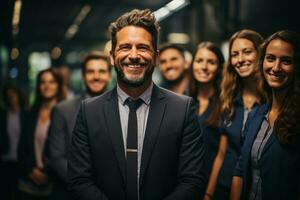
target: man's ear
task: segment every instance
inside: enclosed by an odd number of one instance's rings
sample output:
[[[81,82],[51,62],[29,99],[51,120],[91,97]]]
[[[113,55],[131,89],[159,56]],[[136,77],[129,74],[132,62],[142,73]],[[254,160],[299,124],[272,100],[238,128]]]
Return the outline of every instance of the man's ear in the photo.
[[[110,50],[109,54],[110,52],[110,61],[112,66],[114,66],[114,54],[112,50]]]

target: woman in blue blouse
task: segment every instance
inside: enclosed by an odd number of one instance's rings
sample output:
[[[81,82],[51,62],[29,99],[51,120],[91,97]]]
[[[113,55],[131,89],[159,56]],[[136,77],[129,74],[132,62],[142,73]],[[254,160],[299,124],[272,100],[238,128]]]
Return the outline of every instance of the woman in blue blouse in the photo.
[[[199,44],[194,54],[190,69],[190,82],[189,89],[190,95],[198,104],[198,111],[199,121],[202,125],[205,138],[205,143],[206,149],[205,153],[206,169],[206,174],[210,174],[210,171],[216,154],[218,149],[218,145],[220,136],[218,129],[220,114],[220,105],[219,100],[221,75],[224,63],[224,59],[223,55],[221,51],[214,43],[206,41]]]
[[[245,138],[243,131],[244,125],[248,117],[250,117],[257,109],[261,103],[265,101],[266,95],[263,89],[263,81],[258,68],[258,56],[260,48],[259,46],[263,43],[263,38],[257,32],[250,30],[241,30],[233,35],[229,42],[229,58],[224,67],[222,77],[220,98],[221,100],[221,110],[222,116],[220,130],[220,139],[218,152],[215,157],[205,195],[204,199],[228,199],[231,185],[231,180],[236,163],[239,156],[241,148]]]
[[[232,199],[267,200],[300,200],[300,105],[300,36],[298,33],[289,31],[278,31],[267,39],[263,46],[260,62],[261,70],[265,78],[267,90],[270,92],[270,104],[259,109],[254,118],[248,121],[247,126],[247,139],[243,148],[242,153],[236,168],[231,195]]]

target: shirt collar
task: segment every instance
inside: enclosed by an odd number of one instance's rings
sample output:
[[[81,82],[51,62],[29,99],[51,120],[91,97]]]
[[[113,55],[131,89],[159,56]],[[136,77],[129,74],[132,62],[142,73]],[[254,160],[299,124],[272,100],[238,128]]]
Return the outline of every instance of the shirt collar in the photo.
[[[148,105],[150,104],[151,98],[153,87],[153,83],[152,81],[150,85],[138,98],[142,99],[145,104]],[[129,95],[120,88],[118,84],[117,85],[117,92],[120,102],[121,100],[122,105],[124,105],[126,100],[130,97]]]

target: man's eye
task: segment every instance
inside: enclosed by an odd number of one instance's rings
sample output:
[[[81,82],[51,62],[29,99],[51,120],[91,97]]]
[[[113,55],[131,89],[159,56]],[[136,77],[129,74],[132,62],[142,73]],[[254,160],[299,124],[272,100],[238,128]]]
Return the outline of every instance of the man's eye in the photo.
[[[120,45],[119,50],[129,50],[130,48],[130,46],[121,46]]]

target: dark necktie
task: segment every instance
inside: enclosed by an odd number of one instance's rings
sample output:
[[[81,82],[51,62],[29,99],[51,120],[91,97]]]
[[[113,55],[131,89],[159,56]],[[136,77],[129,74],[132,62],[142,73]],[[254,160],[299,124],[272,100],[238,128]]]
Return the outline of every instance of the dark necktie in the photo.
[[[127,151],[126,160],[127,182],[127,200],[138,200],[138,180],[137,176],[138,158],[138,133],[137,120],[136,111],[143,101],[140,99],[134,100],[130,98],[126,99],[126,103],[129,107],[128,127],[127,136],[127,148],[126,153]]]

